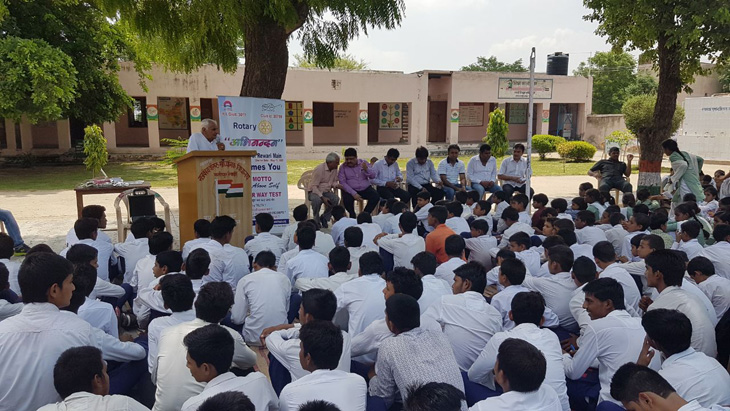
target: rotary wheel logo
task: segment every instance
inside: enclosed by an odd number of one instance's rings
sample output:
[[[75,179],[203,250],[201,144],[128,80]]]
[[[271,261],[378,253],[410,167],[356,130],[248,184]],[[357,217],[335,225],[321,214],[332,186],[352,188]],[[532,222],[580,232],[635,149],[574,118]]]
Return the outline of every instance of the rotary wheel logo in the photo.
[[[366,111],[361,111],[359,115],[360,120],[364,121],[368,119],[368,112]]]
[[[156,107],[152,106],[148,106],[147,109],[147,115],[150,117],[154,117],[158,115],[158,111]]]
[[[259,121],[258,128],[261,133],[262,134],[267,135],[271,133],[272,131],[272,126],[270,122],[266,120]]]
[[[451,116],[452,120],[455,120],[459,118],[459,111],[457,110],[452,110],[451,112]]]
[[[313,115],[312,111],[304,111],[304,119],[307,121],[311,121],[313,117]]]

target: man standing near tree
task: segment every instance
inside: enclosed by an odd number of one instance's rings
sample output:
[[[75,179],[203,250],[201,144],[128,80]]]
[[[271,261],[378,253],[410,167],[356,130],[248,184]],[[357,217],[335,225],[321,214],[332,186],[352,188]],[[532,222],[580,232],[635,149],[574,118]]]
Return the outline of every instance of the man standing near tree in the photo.
[[[339,181],[343,189],[342,195],[344,206],[351,218],[356,218],[354,207],[354,200],[369,200],[364,210],[370,214],[379,203],[380,197],[370,183],[370,179],[376,178],[376,173],[374,169],[370,167],[368,162],[358,158],[356,149],[351,147],[344,151],[345,162],[340,166],[338,174]]]
[[[225,145],[217,139],[219,132],[218,124],[213,119],[202,119],[201,124],[202,128],[200,133],[194,133],[190,136],[186,152],[189,153],[192,151],[210,151],[225,150]]]
[[[599,161],[589,170],[588,175],[598,179],[598,190],[601,192],[608,192],[614,188],[626,193],[632,192],[633,188],[630,182],[626,180],[631,174],[631,163],[634,157],[631,153],[627,155],[628,164],[623,162],[619,161],[620,152],[618,147],[611,147],[609,150],[609,159]]]

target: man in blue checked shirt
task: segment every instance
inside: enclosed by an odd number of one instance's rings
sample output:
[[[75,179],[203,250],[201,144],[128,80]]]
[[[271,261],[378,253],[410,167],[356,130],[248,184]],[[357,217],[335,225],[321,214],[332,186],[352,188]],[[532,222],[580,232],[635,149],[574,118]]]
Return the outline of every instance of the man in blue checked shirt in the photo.
[[[411,196],[412,205],[415,209],[416,203],[416,195],[422,191],[428,191],[431,195],[431,202],[434,203],[443,199],[445,194],[441,187],[441,179],[436,171],[432,161],[428,158],[429,152],[424,146],[416,148],[415,157],[409,160],[406,167],[408,191]]]
[[[373,167],[377,175],[371,182],[375,184],[377,192],[381,199],[399,198],[402,202],[407,203],[411,196],[407,191],[402,189],[400,185],[403,180],[401,171],[397,162],[400,154],[397,149],[391,147],[387,152],[385,157],[374,163]]]

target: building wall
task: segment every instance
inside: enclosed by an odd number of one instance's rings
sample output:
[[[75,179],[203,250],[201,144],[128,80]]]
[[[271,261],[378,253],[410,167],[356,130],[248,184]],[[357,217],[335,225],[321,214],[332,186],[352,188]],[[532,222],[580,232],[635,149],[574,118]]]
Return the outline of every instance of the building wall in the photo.
[[[678,94],[677,99],[677,105],[681,106],[686,98],[695,97],[709,97],[722,91],[718,76],[716,72],[710,71],[709,74],[701,76],[695,76],[693,83],[688,86],[693,90],[690,92],[683,91]],[[652,67],[650,64],[639,65],[638,70],[645,73],[649,74],[658,79],[658,74]],[[701,63],[702,68],[710,70],[716,66],[714,64],[706,63]]]
[[[614,131],[623,130],[627,128],[622,114],[609,114],[607,115],[591,115],[587,116],[586,130],[584,136],[584,140],[589,142],[597,147],[601,147],[605,142],[605,137],[609,135]]]

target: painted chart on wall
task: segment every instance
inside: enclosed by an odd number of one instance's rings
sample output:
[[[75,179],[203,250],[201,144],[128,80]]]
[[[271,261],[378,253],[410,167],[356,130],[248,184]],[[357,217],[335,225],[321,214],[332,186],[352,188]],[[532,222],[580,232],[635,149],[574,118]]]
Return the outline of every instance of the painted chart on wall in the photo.
[[[402,128],[402,105],[399,103],[381,103],[380,108],[380,119],[379,128],[382,130],[397,130]]]
[[[303,128],[303,120],[302,116],[303,102],[287,101],[285,109],[286,123],[286,131],[301,131]]]
[[[484,103],[459,103],[460,117],[460,127],[473,127],[478,126],[480,127],[484,125]]]
[[[158,97],[159,127],[160,129],[181,130],[188,130],[188,111],[186,105],[186,98],[170,97]]]

